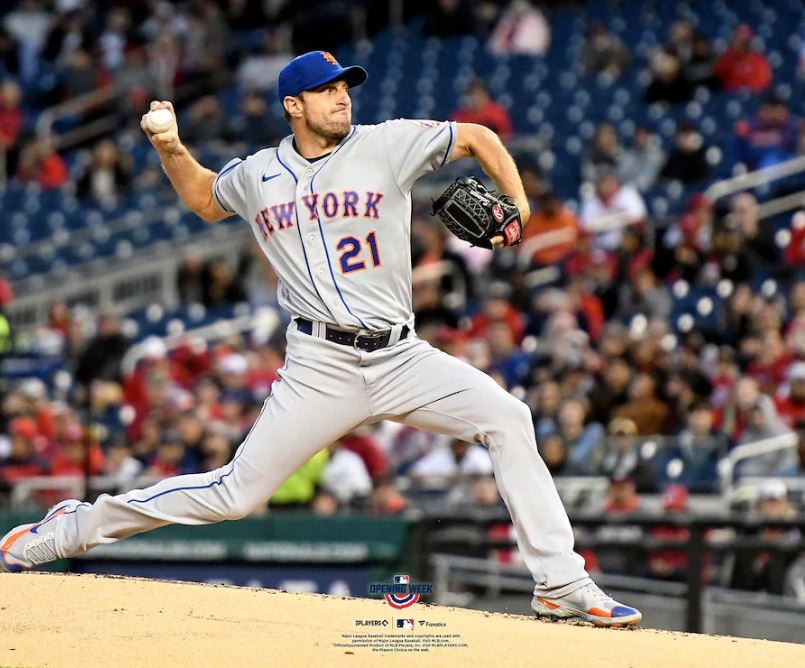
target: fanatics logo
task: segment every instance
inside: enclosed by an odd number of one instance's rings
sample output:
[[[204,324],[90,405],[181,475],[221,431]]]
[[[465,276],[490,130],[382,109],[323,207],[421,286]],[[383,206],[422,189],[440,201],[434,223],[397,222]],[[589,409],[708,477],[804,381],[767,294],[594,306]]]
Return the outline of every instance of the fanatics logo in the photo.
[[[335,57],[330,53],[322,50],[321,54],[324,60],[329,63],[333,65],[338,66],[339,64]]]

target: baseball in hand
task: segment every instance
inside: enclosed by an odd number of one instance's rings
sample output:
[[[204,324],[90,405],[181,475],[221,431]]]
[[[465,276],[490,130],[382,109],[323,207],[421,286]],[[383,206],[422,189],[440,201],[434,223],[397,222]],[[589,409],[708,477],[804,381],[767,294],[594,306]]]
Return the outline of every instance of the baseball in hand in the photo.
[[[146,124],[149,130],[154,133],[161,133],[166,131],[170,128],[174,121],[174,114],[168,109],[162,108],[149,111],[146,117]]]

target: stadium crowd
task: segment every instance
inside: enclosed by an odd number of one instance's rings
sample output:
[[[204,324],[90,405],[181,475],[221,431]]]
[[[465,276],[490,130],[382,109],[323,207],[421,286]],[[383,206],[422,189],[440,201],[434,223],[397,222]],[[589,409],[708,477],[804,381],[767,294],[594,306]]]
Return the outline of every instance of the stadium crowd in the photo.
[[[684,512],[690,494],[719,494],[724,459],[738,446],[786,434],[795,434],[799,445],[743,461],[731,475],[764,478],[755,511],[771,517],[790,517],[804,501],[790,494],[785,482],[805,475],[805,212],[774,226],[760,216],[759,193],[743,192],[713,203],[702,194],[711,176],[713,156],[695,123],[680,122],[668,144],[641,126],[626,138],[610,123],[599,124],[583,153],[578,183],[585,183],[577,207],[562,201],[538,160],[517,156],[533,212],[521,248],[492,253],[460,245],[417,201],[412,226],[414,298],[418,336],[486,371],[531,407],[541,455],[554,476],[607,476],[612,482],[603,513],[640,513],[640,494],[661,494],[664,513]],[[303,46],[311,24],[328,21],[335,2],[306,15],[290,2],[108,2],[102,12],[83,0],[23,0],[0,12],[0,169],[3,178],[57,189],[74,182],[78,198],[100,201],[119,197],[156,177],[134,171],[119,138],[134,132],[147,100],[187,94],[182,136],[193,147],[220,141],[238,151],[273,142],[287,131],[270,106],[278,69]],[[100,314],[54,300],[47,323],[34,333],[30,349],[61,361],[60,372],[49,378],[5,378],[0,409],[0,483],[6,491],[28,476],[106,475],[115,489],[139,480],[214,469],[227,462],[253,422],[284,358],[281,337],[245,333],[207,342],[190,336],[174,348],[155,338],[145,341],[134,364],[123,364],[132,345],[123,314]],[[488,456],[482,447],[384,422],[345,436],[305,464],[271,497],[270,507],[309,507],[324,516],[351,507],[396,514],[417,501],[415,490],[442,489],[451,505],[500,505]],[[763,98],[754,117],[737,119],[729,161],[750,170],[780,163],[805,151],[803,124],[774,88],[774,71],[748,25],[738,25],[721,53],[690,22],[678,21],[646,61],[645,104],[684,105],[702,86],[725,96],[745,89]],[[429,5],[423,30],[437,36],[483,30],[490,52],[538,55],[550,47],[550,20],[527,3],[483,3],[475,15],[467,3],[442,1]],[[182,305],[217,306],[245,301],[275,306],[274,279],[248,249],[238,263],[188,257],[175,277]],[[634,53],[603,25],[590,25],[580,60],[585,71],[615,80],[638,63]],[[451,117],[490,126],[506,141],[521,134],[483,80],[473,80]],[[657,183],[681,183],[695,190],[681,214],[660,220],[650,214],[644,195]],[[91,93],[98,102],[45,137],[33,132],[42,109]],[[118,118],[114,131],[94,144],[58,151],[59,135],[110,112]],[[214,91],[233,73],[240,86],[238,113],[229,119]],[[653,575],[666,576],[683,568],[676,554],[665,553],[651,562]],[[0,324],[0,354],[13,354],[5,319]],[[14,298],[8,281],[0,280],[0,313]],[[258,30],[270,20],[282,29]],[[762,588],[759,576],[744,586]]]

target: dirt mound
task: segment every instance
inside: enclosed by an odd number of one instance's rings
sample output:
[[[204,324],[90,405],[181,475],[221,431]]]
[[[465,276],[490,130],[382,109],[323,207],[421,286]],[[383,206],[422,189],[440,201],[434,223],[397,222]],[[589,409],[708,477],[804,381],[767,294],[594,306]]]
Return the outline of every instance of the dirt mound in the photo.
[[[222,666],[226,668],[278,666],[323,668],[333,666],[537,666],[541,668],[594,665],[648,667],[729,665],[760,667],[805,665],[805,646],[763,641],[640,630],[607,630],[578,625],[541,622],[531,618],[417,604],[404,610],[394,610],[382,601],[205,585],[83,575],[0,574],[0,666],[27,667],[94,668]]]

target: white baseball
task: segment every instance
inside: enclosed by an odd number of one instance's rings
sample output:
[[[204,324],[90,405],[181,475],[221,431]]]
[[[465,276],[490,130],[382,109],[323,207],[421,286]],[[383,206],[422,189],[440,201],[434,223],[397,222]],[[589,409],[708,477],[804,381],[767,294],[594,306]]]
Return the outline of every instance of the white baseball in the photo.
[[[169,109],[165,108],[158,109],[149,111],[146,117],[146,124],[150,131],[154,133],[161,133],[167,131],[172,125],[174,121],[174,115]]]

